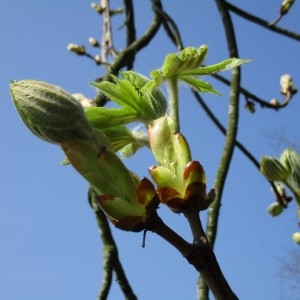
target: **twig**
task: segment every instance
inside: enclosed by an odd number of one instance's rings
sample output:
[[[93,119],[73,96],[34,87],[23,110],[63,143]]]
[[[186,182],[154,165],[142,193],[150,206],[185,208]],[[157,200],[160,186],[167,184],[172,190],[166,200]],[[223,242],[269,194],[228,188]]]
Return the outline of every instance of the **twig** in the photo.
[[[163,26],[165,30],[171,41],[172,41],[179,51],[183,49],[184,48],[179,30],[176,23],[162,8],[156,7],[155,6],[155,10],[162,18],[162,20]],[[170,23],[170,27],[169,25]]]
[[[289,101],[284,101],[283,103],[279,103],[279,105],[275,106],[269,102],[260,98],[247,90],[244,88],[240,86],[239,88],[239,92],[244,95],[247,100],[250,99],[259,104],[263,108],[267,108],[271,109],[278,110],[286,106],[288,106],[287,105]],[[222,76],[218,74],[213,74],[212,76],[218,80],[229,86],[230,86],[231,82],[231,81]]]
[[[195,91],[191,90],[191,91],[195,97],[199,104],[219,130],[225,135],[227,134],[227,130],[226,129],[220,122],[210,109],[203,100],[200,95],[200,94]],[[253,163],[256,168],[260,171],[260,164],[259,162],[242,143],[237,140],[235,140],[235,146]],[[282,199],[274,182],[268,180],[269,183],[274,191],[277,200],[282,207],[286,208],[287,204],[282,201]]]
[[[287,30],[276,26],[270,26],[269,22],[255,16],[233,5],[226,1],[224,1],[224,5],[226,5],[228,10],[229,9],[234,13],[242,17],[247,20],[262,26],[263,27],[272,31],[290,38],[295,40],[300,41],[300,35],[296,33]]]

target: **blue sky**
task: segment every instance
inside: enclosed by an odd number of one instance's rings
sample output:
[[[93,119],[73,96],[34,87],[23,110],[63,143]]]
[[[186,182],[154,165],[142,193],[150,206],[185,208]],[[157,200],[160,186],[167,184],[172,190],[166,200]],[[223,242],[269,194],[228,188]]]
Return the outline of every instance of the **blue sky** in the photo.
[[[9,95],[9,80],[37,79],[56,84],[73,93],[79,92],[93,98],[95,91],[88,83],[103,74],[103,69],[87,59],[78,57],[67,51],[67,44],[71,42],[88,45],[87,40],[90,36],[100,39],[101,19],[90,7],[90,1],[58,1],[0,1],[0,32],[1,36],[0,75],[1,114],[0,123],[1,152],[0,249],[0,298],[10,300],[23,299],[66,300],[96,299],[102,275],[101,244],[95,218],[86,198],[88,184],[70,167],[60,166],[63,154],[59,147],[43,142],[31,134],[18,117]],[[287,260],[292,250],[298,249],[291,237],[297,229],[296,206],[293,202],[279,218],[271,218],[265,210],[274,199],[266,181],[249,161],[236,149],[225,188],[216,248],[216,255],[223,271],[234,291],[243,300],[254,299],[297,300],[297,292],[291,289],[289,284],[278,278],[281,261]],[[176,251],[157,236],[148,233],[146,248],[141,248],[142,234],[123,232],[113,228],[113,234],[119,246],[119,253],[133,288],[140,300],[162,299],[195,299],[197,274]],[[277,98],[281,101],[279,79],[282,74],[291,73],[296,85],[300,86],[299,62],[299,43],[286,37],[267,31],[232,14],[239,46],[240,58],[250,58],[252,62],[242,67],[242,86],[264,99]],[[300,113],[298,94],[286,108],[278,112],[257,107],[256,114],[249,114],[244,108],[244,100],[241,96],[240,121],[238,139],[259,159],[263,154],[278,156],[286,144],[278,144],[269,135],[280,135],[299,145],[298,121]],[[165,1],[165,8],[178,23],[186,46],[198,46],[206,43],[209,47],[207,64],[215,63],[228,57],[228,53],[222,26],[214,1],[174,1]],[[201,161],[206,170],[208,188],[212,186],[222,150],[224,138],[206,116],[186,88],[181,88],[181,109],[182,131],[189,141],[192,149],[193,158]],[[166,53],[176,52],[162,30],[148,49],[144,49],[137,58],[135,69],[147,76],[151,70],[160,67]],[[281,1],[243,1],[230,1],[266,20],[273,20],[277,15]],[[225,125],[227,120],[229,89],[218,82],[207,78],[223,96],[204,95],[205,101]],[[148,150],[141,150],[134,158],[126,160],[126,164],[140,176],[148,176],[147,168],[155,163]],[[169,225],[190,241],[191,236],[183,217],[173,214],[164,206],[158,211]],[[141,35],[151,20],[150,4],[146,1],[136,1],[137,34]],[[291,12],[278,25],[296,32],[298,28],[300,3],[296,2]],[[108,299],[124,299],[115,283]],[[114,35],[116,47],[124,47],[122,29]],[[123,17],[115,17],[114,28],[122,26]],[[112,1],[112,7],[120,6],[120,1]],[[201,216],[205,223],[205,211]]]

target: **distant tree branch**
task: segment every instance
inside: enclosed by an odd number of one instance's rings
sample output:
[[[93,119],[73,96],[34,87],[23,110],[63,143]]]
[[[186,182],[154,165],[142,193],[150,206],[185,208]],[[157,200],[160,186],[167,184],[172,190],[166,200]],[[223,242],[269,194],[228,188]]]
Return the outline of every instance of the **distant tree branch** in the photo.
[[[227,131],[226,129],[217,118],[203,100],[199,93],[195,91],[191,90],[191,91],[195,97],[199,104],[206,113],[211,120],[221,132],[225,135],[226,135]],[[253,163],[256,168],[260,171],[260,164],[259,162],[244,145],[237,140],[235,140],[235,146]],[[281,204],[282,207],[286,208],[287,204],[282,201],[282,199],[274,182],[268,180],[268,181],[272,188],[276,196],[277,201]]]
[[[240,93],[244,95],[247,100],[251,99],[252,100],[257,103],[263,108],[267,108],[271,109],[278,110],[284,107],[286,107],[289,102],[290,101],[285,101],[277,106],[274,105],[269,102],[271,101],[267,101],[261,98],[250,92],[246,89],[242,87],[240,87],[239,90]],[[231,81],[224,77],[218,74],[214,74],[213,77],[227,85],[230,86],[231,82]]]
[[[167,34],[167,35],[175,46],[176,46],[179,51],[183,49],[184,48],[180,33],[176,23],[162,8],[156,7],[155,10],[161,17],[163,26]]]
[[[285,36],[295,40],[300,41],[300,35],[298,34],[276,26],[270,26],[270,22],[266,21],[251,14],[233,5],[226,1],[223,3],[227,6],[227,10],[228,9],[234,13],[247,20],[257,24],[269,30]]]
[[[135,21],[134,16],[134,9],[133,5],[132,0],[124,0],[125,12],[126,18],[125,22],[126,28],[126,42],[128,48],[136,39]],[[129,70],[133,68],[133,64],[135,59],[135,52],[132,52],[128,59],[127,66]]]
[[[119,52],[113,63],[110,66],[110,70],[104,75],[106,76],[96,79],[96,81],[101,81],[110,80],[110,75],[117,75],[120,70],[129,63],[128,59],[134,54],[135,54],[150,43],[158,31],[161,25],[162,21],[161,16],[156,12],[157,8],[161,9],[162,5],[160,0],[152,0],[152,4],[154,12],[154,17],[151,23],[148,28],[140,38],[131,43],[128,47],[123,50]],[[107,103],[107,98],[101,93],[100,93],[95,97],[95,101],[98,106],[103,106]]]

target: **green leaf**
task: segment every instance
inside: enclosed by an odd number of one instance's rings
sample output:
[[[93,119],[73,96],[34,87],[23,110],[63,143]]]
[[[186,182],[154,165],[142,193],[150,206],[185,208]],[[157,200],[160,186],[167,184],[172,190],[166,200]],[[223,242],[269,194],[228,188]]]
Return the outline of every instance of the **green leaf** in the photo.
[[[93,83],[92,84],[101,90],[106,96],[119,105],[131,111],[130,114],[135,115],[137,119],[145,123],[147,123],[164,115],[167,109],[167,103],[163,93],[159,89],[146,87],[149,79],[139,74],[132,71],[128,71],[120,73],[124,79],[121,80],[114,76],[113,75],[114,83],[109,82]]]
[[[207,53],[207,47],[208,46],[204,45],[198,48],[188,47],[184,49],[178,54],[173,53],[168,55],[167,56],[163,64],[162,69],[163,76],[166,78],[169,78],[180,74],[186,70],[194,69],[200,66],[204,59]]]
[[[123,71],[125,72],[120,72],[120,73],[123,78],[124,79],[128,81],[137,89],[142,89],[146,84],[149,80],[147,77],[133,71]]]
[[[207,75],[229,70],[237,67],[241,65],[250,61],[249,59],[247,59],[229,58],[219,63],[212,65],[195,69],[186,70],[180,73],[183,75],[199,75],[197,76],[203,75]]]
[[[139,116],[136,111],[126,108],[117,108],[95,107],[88,107],[85,111],[87,117],[91,125],[95,128],[101,129],[109,127],[114,127],[114,126],[127,124],[138,120]]]
[[[184,81],[186,83],[191,87],[195,89],[200,92],[209,92],[213,93],[217,95],[221,95],[218,91],[214,89],[210,83],[206,82],[191,76],[186,75],[184,76],[180,76],[180,80]]]
[[[101,131],[107,136],[115,151],[120,151],[121,155],[125,157],[130,157],[140,148],[145,146],[149,147],[149,142],[145,136],[145,132],[141,133],[142,132],[134,130],[132,131],[124,126],[115,126],[117,127],[106,128]]]
[[[201,64],[206,56],[208,47],[206,45],[202,45],[202,46],[198,48],[190,47],[184,48],[181,52],[177,53],[172,53],[166,56],[163,64],[161,69],[152,71],[150,75],[154,79],[156,87],[164,81],[169,79],[173,77],[177,77],[185,71],[188,70],[198,68]]]
[[[131,82],[131,83],[139,92],[141,97],[140,102],[141,115],[144,120],[149,121],[156,119],[163,116],[166,112],[167,108],[167,102],[165,97],[161,90],[157,88],[153,88],[145,87],[150,80],[146,77],[132,71],[124,71],[126,72],[121,72],[121,76],[126,80]]]
[[[94,82],[90,84],[99,89],[110,99],[119,105],[130,109],[135,111],[135,112],[139,113],[140,109],[140,98],[141,96],[137,89],[127,80],[119,80],[116,76],[112,76],[114,83],[105,81],[98,83]]]

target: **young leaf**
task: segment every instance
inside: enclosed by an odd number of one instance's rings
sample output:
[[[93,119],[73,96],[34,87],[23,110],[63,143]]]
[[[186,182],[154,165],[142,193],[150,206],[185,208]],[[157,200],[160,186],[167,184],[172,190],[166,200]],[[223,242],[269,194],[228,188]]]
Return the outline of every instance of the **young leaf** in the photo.
[[[136,116],[135,120],[139,120],[147,124],[147,123],[160,117],[166,113],[167,105],[166,100],[162,92],[158,89],[154,89],[144,88],[149,80],[141,75],[132,71],[128,71],[120,73],[124,79],[118,79],[117,77],[113,76],[114,83],[109,82],[91,83],[98,88],[110,99],[122,107],[131,111],[131,114]]]
[[[205,82],[201,80],[191,76],[186,75],[184,76],[180,76],[180,79],[184,82],[188,84],[189,86],[193,88],[199,92],[209,92],[213,93],[217,95],[222,95],[212,87],[212,85],[207,82]]]
[[[146,133],[139,130],[131,130],[124,126],[116,126],[114,127],[106,128],[101,131],[107,136],[115,151],[120,151],[121,155],[125,157],[130,157],[140,148],[145,146],[149,147],[149,142],[147,138]]]
[[[101,130],[104,128],[127,124],[138,120],[139,116],[136,111],[132,110],[128,108],[117,108],[95,107],[88,107],[85,111],[87,118],[92,126]]]
[[[112,76],[114,83],[106,81],[100,82],[99,83],[95,82],[91,83],[91,84],[99,89],[110,99],[114,102],[121,106],[128,108],[138,113],[139,113],[140,101],[140,94],[136,88],[127,80],[119,80],[116,76]]]
[[[229,70],[237,67],[241,65],[250,61],[249,59],[248,59],[229,58],[219,63],[212,65],[195,69],[192,69],[181,72],[181,75],[207,75]]]

